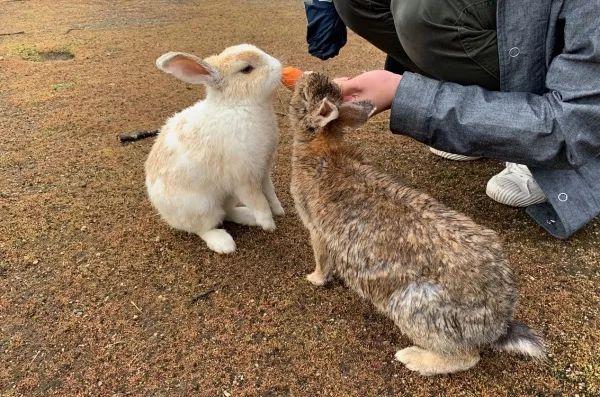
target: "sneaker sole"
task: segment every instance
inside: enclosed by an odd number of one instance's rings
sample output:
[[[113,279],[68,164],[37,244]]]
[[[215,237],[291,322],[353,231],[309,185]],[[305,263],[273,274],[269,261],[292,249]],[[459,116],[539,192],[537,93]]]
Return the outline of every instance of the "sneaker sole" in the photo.
[[[480,157],[475,157],[456,154],[450,153],[435,149],[430,147],[429,150],[434,154],[438,156],[449,160],[456,161],[471,161],[476,160],[482,158]]]
[[[486,187],[486,194],[493,200],[502,204],[514,207],[522,208],[541,203],[548,201],[545,196],[533,195],[526,197],[520,197],[520,190],[517,188],[511,189],[494,185],[488,183]]]

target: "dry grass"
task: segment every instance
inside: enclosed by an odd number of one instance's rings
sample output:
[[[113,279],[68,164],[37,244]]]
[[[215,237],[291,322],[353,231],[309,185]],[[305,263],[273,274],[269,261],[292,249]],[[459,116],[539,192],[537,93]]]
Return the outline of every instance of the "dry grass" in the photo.
[[[306,233],[295,216],[288,192],[290,137],[286,117],[281,117],[282,140],[275,172],[276,185],[288,215],[279,221],[276,233],[228,225],[238,244],[238,253],[223,258],[208,251],[197,237],[176,232],[160,222],[145,197],[142,166],[152,139],[121,147],[115,136],[122,131],[155,129],[169,115],[198,99],[202,93],[156,71],[153,59],[171,49],[207,55],[239,42],[255,43],[288,64],[336,75],[349,75],[381,66],[384,56],[353,35],[340,57],[324,63],[309,57],[305,51],[303,14],[300,2],[156,0],[81,2],[77,1],[0,1],[0,27],[5,31],[26,33],[0,36],[0,132],[0,396],[92,395],[309,396],[489,396],[598,395],[600,222],[596,221],[568,242],[553,240],[530,221],[524,213],[492,203],[483,193],[487,178],[502,168],[498,162],[450,163],[430,155],[423,147],[407,138],[389,134],[384,114],[354,136],[382,167],[503,235],[509,258],[521,281],[521,298],[517,316],[543,332],[549,343],[551,359],[542,364],[488,351],[475,369],[466,373],[434,378],[420,378],[392,360],[394,352],[409,343],[389,322],[339,283],[327,289],[315,289],[302,278],[312,267],[312,256]],[[76,57],[62,61],[39,61],[39,52],[67,49]],[[287,92],[281,91],[278,112],[285,112]]]

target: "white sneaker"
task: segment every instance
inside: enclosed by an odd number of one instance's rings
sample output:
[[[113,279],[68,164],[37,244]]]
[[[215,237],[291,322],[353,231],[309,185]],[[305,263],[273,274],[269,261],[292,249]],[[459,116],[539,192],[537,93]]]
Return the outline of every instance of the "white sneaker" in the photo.
[[[435,149],[431,147],[428,149],[434,154],[441,157],[449,160],[460,161],[467,161],[476,160],[480,158],[481,157],[475,157],[456,154],[450,153]]]
[[[541,203],[547,200],[545,195],[539,186],[535,181],[527,166],[515,163],[507,162],[505,169],[496,175],[489,180],[486,187],[486,193],[489,197],[498,202],[507,205],[515,207],[526,207],[532,205]]]

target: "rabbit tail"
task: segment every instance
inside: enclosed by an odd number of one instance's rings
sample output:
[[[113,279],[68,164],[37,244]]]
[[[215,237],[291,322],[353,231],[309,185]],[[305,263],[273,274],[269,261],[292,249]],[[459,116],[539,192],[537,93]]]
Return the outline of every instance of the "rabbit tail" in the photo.
[[[493,343],[492,347],[497,350],[526,355],[539,360],[542,360],[546,358],[545,344],[541,336],[536,332],[523,323],[514,320],[510,322],[506,333]]]

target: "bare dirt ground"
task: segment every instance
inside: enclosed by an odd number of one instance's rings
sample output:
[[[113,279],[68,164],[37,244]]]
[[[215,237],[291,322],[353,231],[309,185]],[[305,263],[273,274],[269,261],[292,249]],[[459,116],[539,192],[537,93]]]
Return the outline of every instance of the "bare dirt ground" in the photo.
[[[353,34],[340,57],[323,63],[306,55],[302,3],[285,1],[167,1],[32,1],[0,0],[0,328],[0,396],[126,396],[551,396],[600,395],[600,339],[599,302],[600,222],[594,222],[569,241],[555,241],[521,212],[489,201],[483,190],[487,179],[502,168],[495,160],[455,164],[430,155],[421,144],[389,133],[385,116],[379,116],[354,137],[384,169],[499,232],[522,287],[517,317],[544,332],[552,355],[547,363],[537,363],[509,355],[486,352],[478,366],[467,373],[423,379],[393,360],[393,353],[409,343],[390,322],[338,282],[326,290],[313,287],[302,278],[314,265],[307,235],[295,214],[288,190],[290,165],[290,133],[286,117],[280,117],[282,139],[275,171],[277,191],[287,211],[274,233],[227,224],[239,246],[234,256],[220,256],[208,251],[198,237],[170,230],[151,209],[144,190],[143,163],[154,139],[123,146],[115,140],[119,132],[157,128],[166,117],[201,98],[201,91],[158,72],[153,64],[156,57],[169,50],[189,51],[204,56],[241,42],[255,43],[288,64],[340,76],[382,66],[383,55]],[[282,89],[278,96],[278,110],[285,113],[288,94]]]

